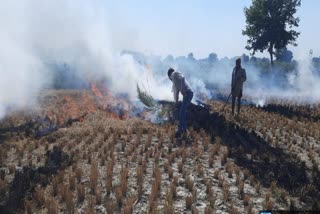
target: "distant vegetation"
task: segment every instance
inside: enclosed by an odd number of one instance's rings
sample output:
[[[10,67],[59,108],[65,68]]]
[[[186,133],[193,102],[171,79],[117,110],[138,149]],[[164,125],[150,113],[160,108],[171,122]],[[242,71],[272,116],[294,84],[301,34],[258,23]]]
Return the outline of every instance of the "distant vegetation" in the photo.
[[[208,54],[208,57],[197,60],[191,52],[186,56],[181,56],[175,57],[169,54],[168,56],[164,57],[152,55],[147,56],[142,53],[133,51],[124,51],[121,53],[132,56],[136,63],[143,67],[147,66],[151,68],[153,73],[165,77],[169,67],[179,68],[183,73],[197,77],[203,80],[207,87],[214,87],[210,82],[210,80],[206,77],[213,74],[221,75],[219,74],[226,75],[225,72],[230,71],[234,65],[236,58],[241,57],[243,66],[249,70],[253,70],[263,77],[267,78],[276,75],[276,79],[282,79],[286,81],[286,75],[290,73],[296,74],[298,70],[298,63],[294,58],[293,54],[290,50],[284,49],[275,55],[276,59],[274,63],[273,70],[271,70],[270,59],[266,58],[261,58],[244,54],[230,58],[226,57],[221,58],[215,53]],[[74,67],[63,62],[52,62],[47,63],[47,67],[53,80],[49,88],[62,89],[82,89],[90,87],[87,77],[83,76]],[[315,74],[320,75],[320,57],[313,57],[311,60],[310,68]]]

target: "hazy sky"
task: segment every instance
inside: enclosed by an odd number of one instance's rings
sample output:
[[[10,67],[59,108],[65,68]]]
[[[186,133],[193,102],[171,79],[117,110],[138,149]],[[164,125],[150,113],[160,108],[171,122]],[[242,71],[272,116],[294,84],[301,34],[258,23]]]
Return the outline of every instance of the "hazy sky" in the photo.
[[[211,52],[217,53],[220,58],[224,56],[230,57],[244,53],[249,54],[245,47],[247,38],[241,33],[245,26],[245,18],[243,8],[251,4],[251,0],[170,0],[153,1],[147,0],[118,0],[116,1],[106,1],[106,13],[108,13],[111,29],[116,40],[120,41],[119,49],[124,48],[128,48],[164,56],[170,53],[176,55],[185,55],[192,51],[196,58],[204,58]],[[320,1],[312,0],[302,0],[302,4],[297,14],[300,18],[300,26],[297,30],[301,32],[298,42],[298,47],[289,47],[297,58],[300,56],[308,54],[310,49],[313,49],[314,56],[320,56],[320,49],[317,41],[320,37],[320,29],[316,23],[316,20],[320,20]]]

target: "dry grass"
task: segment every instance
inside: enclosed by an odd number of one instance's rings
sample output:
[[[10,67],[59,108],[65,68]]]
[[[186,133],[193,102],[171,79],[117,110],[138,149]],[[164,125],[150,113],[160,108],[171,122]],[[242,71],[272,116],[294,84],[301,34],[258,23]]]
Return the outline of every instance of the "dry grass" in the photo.
[[[271,193],[269,191],[265,196],[265,200],[266,202],[270,200],[271,198]]]
[[[243,202],[245,206],[248,206],[250,202],[250,198],[249,195],[245,194],[243,198]]]
[[[230,192],[229,188],[230,190],[230,185],[225,181],[223,184],[223,199],[226,203],[230,198]]]
[[[250,203],[247,208],[247,213],[250,214],[254,214],[253,205]]]
[[[266,202],[266,209],[269,210],[273,210],[273,202],[270,198],[270,200]]]
[[[209,180],[206,185],[206,193],[210,196],[214,195],[213,194],[212,184],[210,180]]]
[[[238,194],[240,199],[244,198],[243,197],[244,191],[244,183],[241,181],[240,181],[238,189]]]
[[[248,169],[244,169],[243,172],[244,180],[247,180],[250,176],[250,171]]]
[[[15,174],[16,168],[14,165],[10,165],[8,166],[9,174]]]
[[[270,191],[274,194],[277,188],[276,181],[272,181],[270,185]]]
[[[105,183],[106,187],[107,193],[109,195],[111,193],[112,189],[113,172],[114,163],[112,160],[110,163],[109,161],[107,165],[106,180],[106,185]]]
[[[169,163],[170,162],[166,161],[163,163],[164,171],[165,172],[167,173],[169,169]]]
[[[170,185],[170,194],[171,194],[173,199],[176,199],[177,197],[177,189],[176,191],[177,187],[176,184],[172,182]]]
[[[86,209],[86,213],[89,214],[94,214],[95,212],[94,208],[95,202],[94,197],[91,195],[89,195],[88,202]]]
[[[228,177],[231,178],[233,177],[233,166],[231,164],[227,164],[226,166],[226,170],[228,174]]]
[[[204,177],[205,171],[204,173],[204,168],[202,164],[198,164],[197,167],[197,172],[200,178]]]
[[[47,211],[48,214],[55,214],[59,213],[59,207],[57,202],[52,198],[48,198],[46,201],[46,205]]]
[[[8,188],[14,173],[9,167],[17,165],[20,160],[22,166],[27,166],[29,162],[37,167],[43,163],[45,147],[50,148],[59,145],[68,156],[73,156],[73,167],[68,166],[50,179],[47,187],[40,187],[46,198],[44,205],[42,200],[36,199],[37,189],[31,196],[35,199],[30,201],[32,208],[29,212],[39,213],[54,210],[50,213],[71,213],[75,212],[84,213],[94,213],[103,208],[108,213],[135,213],[141,210],[151,213],[211,213],[222,208],[229,213],[254,213],[259,210],[269,207],[284,208],[292,196],[289,189],[283,190],[271,183],[270,190],[261,185],[266,182],[249,166],[245,169],[246,165],[234,159],[229,152],[243,156],[250,155],[243,147],[233,147],[219,137],[220,133],[216,133],[216,129],[211,130],[216,142],[212,145],[208,132],[203,131],[190,130],[190,134],[193,139],[192,147],[173,147],[176,140],[172,138],[176,127],[170,124],[162,126],[150,124],[136,118],[131,121],[105,120],[105,112],[100,113],[89,115],[85,122],[73,125],[69,128],[59,130],[54,136],[55,141],[48,143],[42,144],[43,139],[36,141],[29,139],[30,146],[25,145],[28,139],[14,143],[19,143],[19,150],[12,149],[7,151],[9,155],[4,161],[4,166],[8,166],[10,174],[0,173],[0,188],[0,198],[4,188]],[[269,140],[273,142],[279,141],[277,146],[298,160],[299,156],[291,153],[303,152],[300,140],[296,140],[291,149],[287,149],[292,143],[292,135],[307,137],[307,131],[301,130],[301,135],[294,133],[286,133],[281,128],[276,137],[261,120],[261,124],[253,123],[251,130],[259,129],[259,134],[265,139],[263,132],[270,135]],[[318,147],[314,142],[319,138],[310,138],[310,142],[302,139],[306,151],[305,170],[309,170],[319,160]],[[247,130],[246,121],[225,117],[228,123],[242,127]],[[260,157],[259,152],[252,150],[251,155],[251,161],[273,161],[272,157],[266,160],[264,156]],[[312,188],[301,188],[301,196],[310,196],[318,190],[316,186]],[[256,199],[260,202],[266,191],[273,193],[265,197],[264,203],[256,203]],[[318,169],[314,167],[313,179],[316,179]],[[283,136],[287,138],[288,144],[283,143]],[[314,135],[320,135],[320,131],[315,131]],[[9,162],[10,155],[14,161]],[[104,173],[99,176],[99,170]],[[50,208],[51,204],[58,205]],[[298,188],[296,197],[300,193]],[[48,201],[55,201],[49,205]],[[131,203],[134,198],[134,207]],[[16,155],[21,153],[20,158]],[[272,125],[278,128],[277,124]]]
[[[189,210],[191,210],[193,203],[193,196],[192,195],[188,195],[187,197],[186,195],[185,201],[186,205],[186,209]]]
[[[55,196],[56,196],[58,192],[59,180],[56,175],[54,178],[53,176],[52,183],[52,195]]]
[[[33,198],[36,203],[37,206],[40,207],[44,206],[45,202],[45,195],[44,190],[37,186],[34,191],[32,195]]]
[[[114,212],[116,208],[116,206],[113,200],[112,199],[108,199],[108,201],[107,199],[105,205],[107,213],[114,213]]]
[[[96,195],[95,193],[96,197],[96,204],[98,205],[102,204],[102,192],[101,187],[98,187],[96,191]]]
[[[24,208],[27,214],[31,214],[34,213],[35,207],[32,201],[28,200],[25,200],[24,203]]]
[[[73,214],[75,211],[75,203],[73,197],[74,199],[72,192],[71,193],[70,189],[67,189],[65,194],[65,198],[66,208],[67,213]]]
[[[1,180],[4,181],[5,179],[5,174],[6,176],[5,170],[0,170],[0,182]]]
[[[127,194],[128,181],[129,171],[127,167],[123,165],[121,169],[120,176],[120,181],[121,191],[124,198]]]
[[[121,209],[123,202],[123,196],[122,192],[121,187],[117,187],[115,190],[115,193],[116,203],[119,209],[120,207]]]
[[[85,186],[81,184],[78,184],[77,187],[77,199],[78,203],[82,203],[84,201],[85,197]]]
[[[99,174],[98,165],[96,161],[93,161],[91,165],[90,174],[90,188],[91,194],[95,195],[96,191],[97,184],[98,182]]]
[[[208,164],[209,162],[209,167],[212,168],[213,168],[214,162],[214,157],[210,157],[209,160]]]
[[[261,183],[259,181],[257,182],[255,188],[256,186],[256,191],[259,195],[261,191]]]
[[[178,169],[179,173],[182,173],[183,169],[183,165],[184,165],[182,161],[181,160],[178,164]]]
[[[229,212],[231,214],[238,214],[239,212],[237,208],[232,205]]]
[[[126,201],[124,207],[124,214],[129,214],[133,213],[133,206],[136,199],[133,197],[129,197]]]
[[[76,186],[76,178],[74,174],[70,173],[69,176],[69,186],[71,191],[74,191]]]
[[[173,204],[170,204],[166,203],[164,209],[164,213],[169,214],[174,214],[175,212],[174,213],[174,208]]]
[[[214,171],[214,177],[215,179],[219,179],[220,175],[219,177],[220,173],[220,170],[218,169]]]
[[[173,172],[174,172],[172,168],[170,166],[168,170],[169,179],[171,180],[173,177]]]
[[[214,213],[214,211],[212,207],[208,206],[207,205],[204,211],[204,214],[210,214]]]
[[[185,180],[185,185],[186,189],[187,189],[191,192],[192,192],[194,185],[194,183],[192,179],[191,179],[187,176]]]

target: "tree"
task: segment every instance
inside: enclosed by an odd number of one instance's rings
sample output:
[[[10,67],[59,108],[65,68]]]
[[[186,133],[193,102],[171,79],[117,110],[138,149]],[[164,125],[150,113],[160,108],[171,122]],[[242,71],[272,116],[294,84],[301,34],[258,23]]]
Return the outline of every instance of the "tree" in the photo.
[[[289,50],[286,49],[288,48],[284,48],[280,50],[275,54],[277,61],[285,62],[290,63],[292,61],[293,57],[293,53]]]
[[[241,58],[242,62],[247,63],[249,60],[249,56],[245,54],[242,54]]]
[[[216,53],[211,53],[208,55],[208,59],[210,63],[213,63],[218,61],[218,58]]]
[[[196,59],[195,60],[194,56],[192,52],[190,53],[189,53],[187,57],[189,59],[187,60],[195,61]]]
[[[284,48],[289,44],[296,46],[297,45],[295,42],[300,33],[292,29],[299,26],[299,18],[295,17],[294,16],[298,8],[301,4],[301,0],[253,0],[252,4],[249,8],[245,7],[244,11],[246,18],[246,29],[241,33],[249,37],[246,48],[247,49],[252,51],[252,56],[257,51],[263,52],[265,50],[269,51],[270,57],[271,65],[273,65],[273,57],[275,53]]]

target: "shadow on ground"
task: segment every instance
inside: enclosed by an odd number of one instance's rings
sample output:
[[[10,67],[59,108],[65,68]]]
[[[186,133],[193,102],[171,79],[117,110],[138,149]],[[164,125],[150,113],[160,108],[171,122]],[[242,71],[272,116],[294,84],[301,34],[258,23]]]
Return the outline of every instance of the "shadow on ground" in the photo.
[[[30,167],[25,167],[16,170],[14,179],[10,184],[8,193],[5,197],[0,199],[0,213],[6,213],[8,214],[17,212],[17,210],[23,208],[23,200],[31,196],[33,192],[36,185],[40,185],[44,186],[48,185],[51,175],[56,174],[59,169],[62,169],[70,164],[70,160],[69,156],[62,151],[59,147],[54,147],[53,151],[48,151],[45,166],[40,167],[36,168]]]
[[[292,195],[300,194],[301,192],[307,185],[312,184],[316,186],[316,190],[308,194],[316,200],[320,197],[319,192],[320,188],[319,171],[315,172],[311,178],[307,176],[307,169],[304,163],[302,163],[291,156],[280,148],[275,148],[271,146],[254,132],[250,132],[228,121],[221,115],[215,112],[211,113],[209,110],[198,105],[191,104],[188,109],[188,123],[196,130],[203,129],[214,138],[219,137],[222,139],[222,143],[228,147],[230,152],[229,157],[235,160],[235,163],[239,166],[248,169],[255,178],[265,187],[270,187],[272,181],[276,181],[278,187],[284,188],[286,190]],[[175,117],[177,117],[177,112],[175,112]]]

